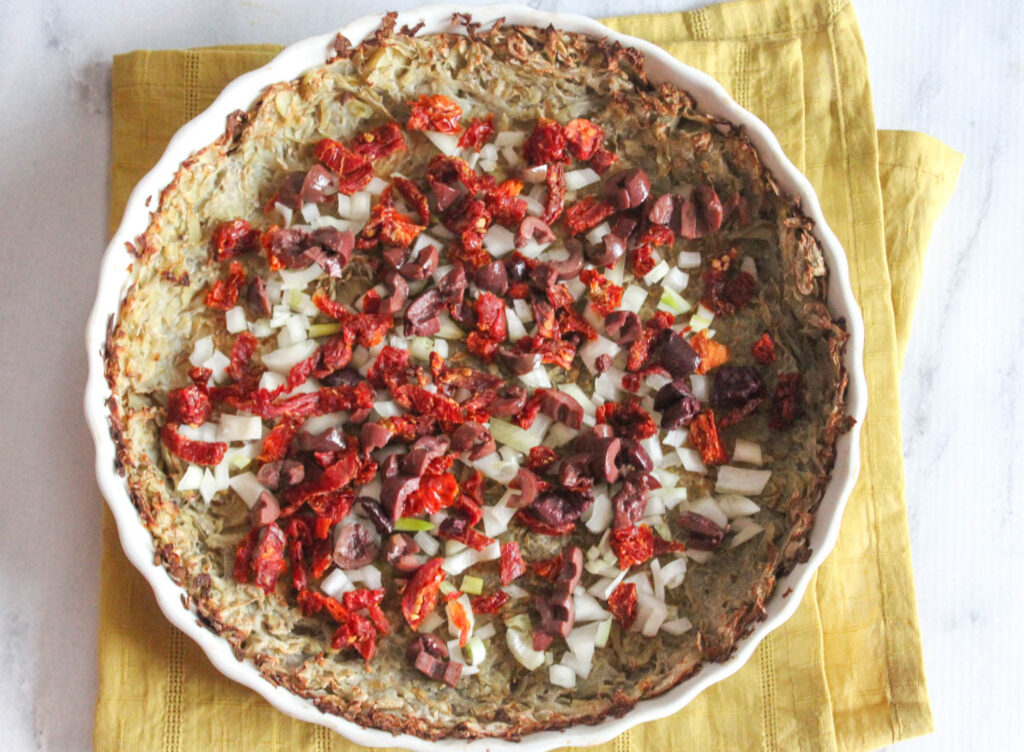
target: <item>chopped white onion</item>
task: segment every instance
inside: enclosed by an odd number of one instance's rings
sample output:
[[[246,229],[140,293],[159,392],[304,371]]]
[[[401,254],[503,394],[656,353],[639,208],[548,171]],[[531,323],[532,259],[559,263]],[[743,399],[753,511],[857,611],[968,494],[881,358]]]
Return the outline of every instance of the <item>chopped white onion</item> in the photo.
[[[744,496],[738,495],[723,495],[716,498],[717,505],[722,511],[725,516],[731,520],[742,517],[747,517],[756,514],[760,511],[760,507],[750,499]]]
[[[681,585],[685,578],[687,563],[686,557],[679,557],[669,562],[661,567],[661,576],[663,584],[666,589],[673,589]]]
[[[220,351],[215,351],[212,356],[202,363],[202,367],[210,370],[212,374],[211,377],[215,383],[220,383],[225,380],[230,363],[230,359]]]
[[[611,232],[611,226],[606,222],[602,222],[587,232],[585,236],[588,242],[594,245],[597,245],[603,243],[603,238]],[[566,176],[568,179],[568,174]]]
[[[661,630],[673,635],[681,635],[692,629],[692,624],[689,619],[684,617],[673,620],[662,622]]]
[[[630,285],[624,290],[620,307],[623,310],[639,313],[648,296],[648,291],[641,287],[634,285]]]
[[[303,290],[313,281],[324,275],[323,269],[317,264],[312,264],[305,269],[299,270],[293,270],[283,269],[279,271],[282,281],[282,290]]]
[[[483,238],[483,247],[494,257],[501,257],[515,249],[515,235],[508,229],[496,224],[490,227]]]
[[[537,258],[549,247],[550,243],[539,244],[531,237],[524,246],[518,249],[519,253],[526,258]]]
[[[501,155],[508,165],[512,167],[516,167],[523,164],[523,160],[519,153],[511,146],[506,146],[501,149]]]
[[[450,575],[460,574],[471,566],[484,561],[491,561],[500,558],[500,546],[496,540],[479,552],[468,547],[454,555],[446,558],[441,568]]]
[[[179,491],[193,491],[199,489],[204,473],[203,468],[195,465],[190,464],[182,475],[175,487]]]
[[[734,450],[732,458],[734,462],[740,462],[759,466],[763,464],[762,452],[759,444],[738,438],[735,443]]]
[[[347,575],[351,582],[355,584],[363,584],[371,590],[380,588],[382,584],[382,576],[379,569],[371,563],[361,568],[347,571]]]
[[[543,442],[543,433],[550,424],[550,417],[538,413],[530,430],[525,430],[513,424],[497,418],[492,418],[489,425],[491,434],[497,443],[509,446],[518,451],[526,453]],[[543,430],[539,431],[534,430],[541,418],[547,418],[547,423],[541,422]]]
[[[190,360],[191,365],[198,367],[212,356],[215,348],[212,336],[207,336],[197,340],[194,344],[193,351]]]
[[[428,614],[417,631],[420,633],[425,633],[432,632],[445,623],[445,619],[440,612],[435,609]]]
[[[640,628],[641,634],[646,637],[654,637],[660,629],[667,617],[667,607],[665,603],[654,599],[647,600],[648,607],[645,613],[643,608],[638,604],[638,623],[642,620],[642,624]]]
[[[515,341],[527,335],[526,327],[522,321],[512,308],[506,307],[507,334],[510,341]]]
[[[263,373],[259,382],[259,388],[272,391],[285,384],[287,380],[285,375],[269,370]]]
[[[708,551],[693,549],[687,549],[686,554],[688,558],[698,563],[705,563],[713,557],[713,551]]]
[[[517,510],[508,506],[508,500],[516,491],[509,489],[494,506],[484,506],[483,511],[483,520],[484,532],[488,537],[495,538],[506,531],[511,520],[515,515]]]
[[[549,681],[553,685],[569,689],[575,688],[576,684],[576,674],[574,670],[567,666],[559,664],[552,664],[549,669]]]
[[[513,302],[513,307],[517,315],[524,325],[533,322],[533,318],[532,309],[529,303],[523,299],[515,299]]]
[[[494,145],[497,147],[513,146],[513,147],[522,145],[525,141],[527,137],[527,133],[520,131],[503,131],[497,133],[494,140]]]
[[[230,488],[234,490],[249,508],[253,507],[262,493],[267,489],[260,484],[252,472],[246,472],[234,476],[230,479],[229,484]]]
[[[665,287],[662,291],[657,308],[671,313],[677,316],[683,314],[691,308],[691,303],[673,290]]]
[[[747,495],[757,495],[762,493],[771,476],[771,470],[756,470],[725,465],[718,468],[718,474],[715,488],[716,492],[732,492]]]
[[[607,370],[596,378],[594,382],[595,397],[598,397],[606,401],[618,401],[622,395],[622,388],[621,390],[622,379],[625,373],[619,369],[612,366]]]
[[[293,210],[289,207],[279,202],[275,202],[274,208],[282,217],[284,227],[290,227],[293,217]]]
[[[545,209],[544,205],[531,196],[527,195],[519,197],[527,204],[527,214],[531,216],[538,217],[543,216]]]
[[[540,388],[551,388],[552,384],[549,376],[542,363],[538,364],[533,370],[525,374],[519,375],[518,378],[524,385],[535,389]]]
[[[690,505],[689,511],[704,517],[710,520],[722,528],[728,527],[728,519],[712,497],[704,497],[694,502]]]
[[[709,398],[709,387],[707,375],[693,374],[690,377],[691,389],[695,398],[703,402],[707,402]]]
[[[473,639],[481,641],[485,641],[494,637],[497,633],[493,622],[489,622],[475,630]]]
[[[529,591],[514,583],[509,584],[501,589],[513,600],[518,599],[528,598],[530,595]]]
[[[350,214],[348,218],[354,221],[365,221],[369,219],[371,209],[372,199],[371,194],[365,191],[359,191],[351,195],[350,210]]]
[[[744,256],[740,264],[740,270],[751,275],[757,281],[757,266],[755,260],[749,256]]]
[[[236,306],[225,312],[225,326],[228,332],[234,334],[239,333],[248,329],[248,323],[246,318],[245,311],[241,306]]]
[[[577,191],[587,186],[600,182],[601,178],[592,168],[584,168],[565,172],[565,183],[567,191]]]
[[[423,530],[416,532],[413,538],[422,551],[428,556],[434,557],[440,550],[440,544],[438,540]]]
[[[259,416],[222,414],[219,425],[218,439],[225,442],[259,440],[262,436],[262,422]]]
[[[323,579],[320,585],[320,589],[328,596],[336,599],[340,599],[344,593],[356,589],[342,569],[336,567]]]
[[[699,453],[692,449],[679,446],[676,450],[686,471],[701,475],[707,475],[707,467],[702,461]]]
[[[689,282],[689,275],[685,272],[677,268],[672,268],[665,276],[661,282],[664,288],[673,290],[675,292],[681,294]]]
[[[587,588],[587,592],[599,599],[607,601],[611,594],[623,580],[627,572],[623,570],[614,579],[603,578]]]
[[[424,136],[440,151],[446,156],[455,156],[459,150],[458,143],[461,137],[456,134],[441,133],[427,130],[423,132]]]
[[[687,251],[681,251],[677,258],[677,266],[682,269],[698,268],[701,264],[701,255],[699,252]]]
[[[557,448],[567,443],[573,439],[578,435],[579,430],[570,428],[562,423],[556,422],[550,426],[547,434],[544,439],[543,444],[551,448]]]
[[[364,190],[372,195],[379,195],[385,191],[389,186],[390,184],[378,176],[374,176],[365,187]]]
[[[683,445],[688,435],[686,431],[679,429],[674,429],[666,432],[666,433],[662,439],[663,444],[670,447],[679,447]]]
[[[674,486],[676,487],[655,489],[651,493],[651,497],[659,499],[666,509],[670,510],[675,508],[678,504],[688,498],[688,491],[686,487]]]
[[[597,372],[596,365],[596,360],[601,356],[606,354],[613,358],[618,354],[621,348],[615,343],[604,336],[598,335],[596,339],[587,342],[580,347],[579,354],[587,368],[592,374]]]
[[[339,411],[318,416],[315,416],[307,420],[302,427],[304,431],[314,435],[317,435],[332,428],[340,427],[347,421],[348,413],[343,411]]]
[[[262,356],[262,361],[267,368],[285,374],[296,364],[310,357],[317,349],[317,342],[307,339],[289,346],[275,350]]]
[[[612,617],[611,613],[602,608],[599,602],[582,588],[577,588],[574,594],[575,617],[576,623],[582,623],[602,620]]]
[[[734,528],[739,530],[730,543],[730,547],[734,548],[752,539],[761,533],[764,529],[761,525],[748,518],[739,518],[734,521]]]
[[[657,434],[640,440],[641,446],[647,454],[653,464],[657,466],[663,456],[663,452],[659,438]]]
[[[534,650],[532,646],[532,635],[528,635],[516,629],[506,629],[506,642],[510,651],[519,663],[532,672],[544,663],[545,657],[544,652]]]
[[[653,285],[658,283],[666,276],[669,271],[669,266],[664,260],[660,260],[643,278],[644,282],[648,285]]]
[[[305,202],[301,207],[300,212],[304,220],[308,224],[314,224],[320,219],[320,214],[318,206],[314,203]]]

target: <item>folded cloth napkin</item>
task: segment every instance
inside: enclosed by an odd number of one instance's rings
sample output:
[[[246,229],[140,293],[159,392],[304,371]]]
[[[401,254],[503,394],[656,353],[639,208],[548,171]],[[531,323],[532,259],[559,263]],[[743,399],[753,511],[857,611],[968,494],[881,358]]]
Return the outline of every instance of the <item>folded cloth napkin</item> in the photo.
[[[829,222],[849,256],[854,291],[865,316],[869,411],[862,431],[862,475],[849,502],[836,548],[821,568],[794,616],[765,640],[743,670],[706,691],[673,717],[641,725],[595,750],[865,750],[931,731],[932,725],[922,662],[908,539],[901,451],[898,377],[932,227],[953,191],[962,157],[924,134],[875,131],[865,53],[853,10],[847,0],[744,0],[690,12],[605,19],[609,27],[654,41],[688,64],[708,72],[772,128],[789,156],[814,184]],[[99,686],[94,739],[96,750],[311,750],[345,752],[361,748],[324,728],[298,722],[272,709],[261,697],[220,675],[195,645],[161,617],[147,584],[122,555],[111,516],[105,513],[99,646]],[[158,158],[175,129],[204,109],[229,80],[267,61],[279,48],[264,46],[133,53],[115,58],[113,69],[113,142],[111,228],[117,222],[131,187]]]

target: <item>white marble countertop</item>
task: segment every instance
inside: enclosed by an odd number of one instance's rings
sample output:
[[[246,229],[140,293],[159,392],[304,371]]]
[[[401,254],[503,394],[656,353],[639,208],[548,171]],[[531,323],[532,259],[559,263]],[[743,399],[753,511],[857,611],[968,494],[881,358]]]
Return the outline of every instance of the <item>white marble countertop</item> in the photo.
[[[100,510],[92,469],[93,453],[80,408],[85,378],[83,326],[94,295],[100,249],[105,244],[110,131],[109,80],[111,55],[135,49],[269,41],[288,43],[381,7],[367,0],[233,1],[162,0],[146,3],[0,0],[3,74],[0,78],[0,205],[4,214],[0,259],[0,363],[4,524],[0,531],[0,747],[10,750],[84,750],[90,747],[95,676]],[[855,0],[869,59],[878,127],[924,130],[967,154],[954,200],[939,223],[926,264],[924,283],[901,385],[909,515],[923,638],[936,733],[898,746],[900,751],[1019,748],[1024,731],[1022,570],[1024,566],[1024,453],[1019,446],[1024,430],[1024,293],[1022,182],[1024,147],[1019,137],[1024,111],[1024,4],[995,0]],[[529,0],[532,6],[592,14],[677,10],[698,5],[694,0],[641,0],[631,7],[612,0]],[[386,5],[405,8],[418,3],[402,0]]]

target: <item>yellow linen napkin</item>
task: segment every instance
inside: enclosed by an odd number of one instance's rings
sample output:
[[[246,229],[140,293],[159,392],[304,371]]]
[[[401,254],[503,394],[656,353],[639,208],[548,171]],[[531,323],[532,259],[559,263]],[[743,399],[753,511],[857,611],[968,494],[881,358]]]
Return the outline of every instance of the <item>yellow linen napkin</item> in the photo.
[[[710,73],[773,129],[789,156],[814,184],[830,224],[850,257],[854,290],[865,316],[869,409],[862,436],[863,467],[836,545],[793,618],[767,638],[743,670],[703,693],[679,714],[640,726],[595,750],[863,750],[932,730],[922,664],[908,543],[900,437],[898,374],[920,282],[921,266],[931,229],[954,187],[962,157],[938,142],[918,133],[875,132],[865,56],[852,8],[846,0],[745,0],[686,13],[607,19],[608,26],[656,42],[687,63]],[[320,727],[297,722],[272,709],[260,696],[220,676],[197,647],[161,617],[147,584],[122,555],[110,513],[104,513],[98,695],[94,741],[97,750],[243,750],[347,752],[361,748]],[[269,59],[279,47],[265,46],[133,53],[115,58],[113,72],[113,143],[111,229],[116,225],[131,187],[158,158],[175,128],[202,110],[229,80]]]

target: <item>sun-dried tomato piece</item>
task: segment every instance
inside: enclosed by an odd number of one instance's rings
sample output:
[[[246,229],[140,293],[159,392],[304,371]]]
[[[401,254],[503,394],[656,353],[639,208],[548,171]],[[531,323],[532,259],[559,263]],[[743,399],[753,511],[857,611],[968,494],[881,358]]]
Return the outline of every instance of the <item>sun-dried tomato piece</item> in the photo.
[[[471,607],[475,614],[492,614],[497,613],[500,609],[510,598],[509,594],[501,590],[499,590],[487,596],[479,596],[471,600]]]
[[[296,504],[307,501],[317,496],[334,492],[346,487],[354,479],[360,468],[359,460],[354,450],[350,449],[340,453],[338,460],[326,468],[319,476],[308,478],[301,483],[288,489],[283,492],[283,499],[290,504]]]
[[[564,167],[560,164],[549,164],[545,178],[547,193],[544,210],[541,219],[550,226],[563,213],[565,196],[567,192]]]
[[[466,161],[460,158],[442,155],[437,155],[428,162],[425,171],[425,177],[428,183],[432,188],[440,183],[450,186],[457,181],[461,183],[470,195],[474,195],[482,189],[481,178]]]
[[[729,456],[718,434],[713,411],[709,407],[697,415],[689,425],[690,438],[705,464],[723,464],[728,462]]]
[[[276,586],[278,578],[286,569],[284,554],[286,540],[283,532],[276,524],[272,523],[260,529],[256,543],[252,550],[249,566],[251,581],[255,584],[263,588],[266,593],[272,592]]]
[[[512,541],[510,542],[502,543],[500,549],[500,573],[502,585],[506,586],[522,575],[526,573],[526,565],[523,560],[518,542]]]
[[[458,133],[460,129],[459,123],[462,117],[462,109],[454,100],[443,95],[428,95],[424,94],[410,104],[411,112],[407,124],[407,129],[423,131],[427,130],[450,134]]]
[[[458,638],[460,647],[465,647],[472,629],[472,624],[463,604],[457,600],[460,594],[456,591],[448,596],[448,601],[446,604],[446,612],[452,625],[458,630],[459,634]]]
[[[377,347],[383,340],[385,335],[394,325],[392,317],[387,314],[354,314],[345,324],[344,332],[351,335],[355,342],[367,348]]]
[[[212,242],[213,258],[217,261],[223,261],[240,255],[258,250],[260,246],[261,232],[257,229],[252,227],[248,221],[240,218],[221,223],[216,227],[212,234]]]
[[[477,152],[491,139],[495,132],[493,122],[494,118],[493,114],[489,114],[485,119],[473,118],[459,139],[458,146],[460,149],[471,148]]]
[[[580,200],[572,206],[566,209],[565,216],[565,225],[571,237],[594,227],[615,212],[615,206],[607,200],[588,196]]]
[[[402,415],[383,419],[378,423],[391,432],[396,440],[408,444],[425,435],[435,435],[437,428],[437,420],[429,415]]]
[[[452,505],[459,493],[459,487],[454,475],[446,472],[442,474],[424,474],[420,479],[420,484],[415,494],[425,511],[432,514]]]
[[[578,118],[568,122],[564,128],[564,132],[567,148],[571,155],[579,160],[585,161],[590,159],[602,144],[604,139],[603,129],[595,123],[585,118]]]
[[[208,292],[205,301],[206,307],[227,311],[235,306],[239,292],[246,279],[245,270],[239,262],[231,260],[228,277],[216,280]]]
[[[332,171],[340,175],[344,175],[367,164],[367,159],[355,153],[339,142],[329,138],[323,138],[314,145],[313,154],[316,159]]]
[[[416,210],[419,217],[424,226],[429,226],[431,216],[427,197],[413,181],[400,176],[395,176],[392,180],[395,187],[409,205]]]
[[[342,597],[344,608],[350,612],[354,612],[365,609],[376,627],[381,634],[388,634],[390,630],[390,625],[380,606],[385,594],[385,589],[381,588],[372,590],[364,588],[345,592]]]
[[[618,162],[618,155],[601,147],[594,152],[590,161],[593,168],[598,174],[603,174],[613,165]]]
[[[414,385],[409,387],[410,405],[412,411],[420,415],[427,415],[433,417],[442,422],[455,423],[463,422],[460,406],[454,399],[438,393],[431,392],[421,386]]]
[[[438,557],[428,561],[418,568],[404,590],[401,603],[402,612],[410,627],[415,631],[435,607],[439,589],[446,575],[442,567],[445,559]]]
[[[178,433],[176,425],[168,423],[164,425],[161,434],[162,441],[169,451],[188,462],[199,465],[210,466],[219,464],[222,460],[227,449],[227,444],[223,442],[208,442],[191,440]]]
[[[305,419],[290,417],[285,417],[281,422],[274,426],[263,440],[261,452],[257,459],[261,462],[268,463],[281,459],[286,455],[289,445],[301,427]]]
[[[637,587],[635,583],[620,583],[608,598],[608,605],[616,621],[623,630],[627,630],[634,624],[637,617]]]
[[[504,303],[500,298],[486,291],[481,291],[476,302],[476,310],[478,318],[477,329],[488,338],[502,343],[507,338],[507,323]]]
[[[228,370],[229,375],[236,381],[244,381],[250,374],[249,368],[254,354],[259,346],[259,341],[252,333],[245,331],[240,333],[233,343],[230,355],[230,364]]]
[[[233,570],[234,577],[236,581],[243,584],[250,582],[250,564],[253,551],[260,532],[260,528],[252,528],[246,536],[241,539],[236,547]]]
[[[594,269],[584,269],[579,276],[580,280],[589,286],[590,294],[590,303],[595,312],[604,317],[618,308],[621,303],[624,288],[611,282],[606,276]]]
[[[484,202],[467,196],[450,207],[442,217],[442,224],[449,230],[458,236],[463,246],[464,256],[455,260],[463,260],[475,268],[490,261],[490,255],[482,251],[483,238],[490,226],[492,217]]]
[[[507,179],[500,184],[486,190],[484,194],[484,203],[492,217],[492,222],[508,227],[517,226],[526,216],[527,204],[524,200],[518,197],[523,188],[523,183],[515,179]]]
[[[356,137],[352,149],[357,155],[364,157],[372,163],[406,149],[407,145],[399,123],[388,121],[370,131],[363,133]]]
[[[573,308],[563,307],[558,310],[556,314],[556,318],[559,329],[565,334],[572,333],[577,333],[581,335],[584,340],[592,341],[597,339],[597,331],[578,313]]]
[[[425,225],[419,225],[406,215],[402,214],[381,200],[373,207],[368,221],[361,231],[356,246],[364,250],[375,247],[379,242],[388,247],[409,247],[418,235],[425,229]]]
[[[331,647],[337,649],[354,648],[368,664],[376,652],[376,629],[370,620],[358,614],[350,614],[347,620],[340,625],[332,638]]]
[[[527,508],[519,510],[516,514],[515,518],[522,524],[530,530],[535,533],[554,537],[567,535],[575,529],[575,521],[568,520],[556,525],[549,524],[542,521]]]
[[[523,147],[523,154],[529,164],[534,165],[562,163],[569,163],[569,158],[566,152],[566,138],[563,126],[557,122],[546,118],[540,118],[531,134],[526,140]]]
[[[801,398],[803,385],[801,372],[780,374],[773,399],[769,421],[769,427],[775,430],[785,430],[794,422],[799,413],[799,402]]]
[[[688,342],[701,359],[696,368],[696,373],[702,375],[728,361],[729,355],[728,347],[709,338],[703,329]]]
[[[542,363],[547,364],[556,365],[567,370],[571,368],[576,351],[576,347],[573,343],[566,340],[541,340],[537,342],[533,351],[541,354]]]
[[[367,372],[367,380],[377,389],[390,388],[395,384],[405,380],[405,375],[409,363],[410,353],[406,350],[388,346],[384,346]]]
[[[212,406],[207,389],[203,387],[193,385],[173,390],[168,393],[168,404],[166,412],[166,422],[174,424],[186,424],[192,426],[198,426],[207,421],[212,411]]]
[[[642,278],[648,274],[656,265],[653,256],[653,251],[650,245],[645,244],[637,247],[629,251],[628,258],[631,270],[635,277]]]
[[[653,419],[640,403],[639,399],[631,396],[620,402],[607,401],[597,408],[596,419],[597,423],[606,423],[611,426],[617,436],[639,440],[651,437],[657,434],[658,429]]]
[[[379,312],[382,301],[381,295],[372,289],[363,294],[361,306],[363,313],[375,313]]]
[[[549,447],[541,446],[531,448],[527,460],[527,468],[538,474],[543,474],[557,461],[558,457],[557,453]]]
[[[531,564],[531,568],[536,575],[540,577],[554,582],[558,577],[562,569],[562,554],[557,554],[549,558],[536,561]]]
[[[575,301],[573,296],[567,285],[561,283],[549,286],[546,290],[547,299],[555,309],[572,306]]]
[[[664,225],[651,224],[647,228],[634,242],[638,245],[648,244],[652,246],[671,246],[675,241],[675,235],[671,229]]]
[[[752,346],[752,355],[757,361],[763,364],[769,364],[773,362],[777,359],[774,343],[769,333],[766,331],[761,336]]]
[[[613,530],[608,543],[618,558],[620,570],[625,570],[634,565],[642,564],[652,558],[654,549],[654,533],[647,525],[619,527]]]
[[[481,551],[494,543],[494,539],[487,536],[472,527],[476,522],[469,518],[461,516],[448,517],[438,528],[438,536],[443,539],[457,541],[477,551]],[[474,508],[476,504],[466,499],[459,497],[465,507]]]

